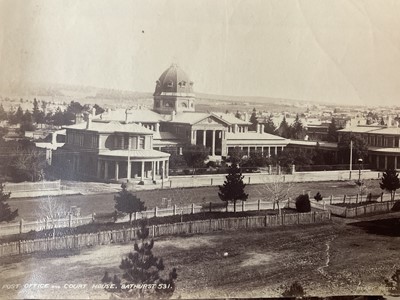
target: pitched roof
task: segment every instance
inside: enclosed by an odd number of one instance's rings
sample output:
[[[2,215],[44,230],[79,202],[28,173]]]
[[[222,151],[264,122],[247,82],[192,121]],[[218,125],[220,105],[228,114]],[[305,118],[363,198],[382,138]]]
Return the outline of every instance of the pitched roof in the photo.
[[[117,110],[112,110],[105,112],[98,116],[98,119],[109,121],[126,121],[126,113],[128,113],[128,117],[127,121],[130,122],[153,123],[156,123],[164,119],[161,115],[151,110],[147,109],[115,109]]]
[[[93,131],[104,133],[113,132],[139,133],[146,134],[153,134],[153,131],[142,126],[134,123],[130,123],[126,124],[115,121],[107,122],[101,122],[93,120],[89,123],[89,127],[87,127],[87,122],[85,122],[73,125],[68,126],[64,127],[68,129],[73,129]]]
[[[229,113],[212,112],[211,114],[218,117],[219,118],[230,124],[246,125],[250,125],[251,123],[238,118],[233,114]]]

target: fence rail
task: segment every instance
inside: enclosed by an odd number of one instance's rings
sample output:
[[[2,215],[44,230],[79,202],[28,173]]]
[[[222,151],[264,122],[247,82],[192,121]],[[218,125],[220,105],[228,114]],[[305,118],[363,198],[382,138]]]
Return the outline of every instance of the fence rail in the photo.
[[[56,190],[60,190],[61,188],[61,182],[62,181],[59,180],[55,181],[48,181],[32,182],[10,183],[5,183],[4,186],[4,190],[7,192],[15,193],[24,192],[35,191]]]
[[[249,228],[259,228],[273,226],[293,225],[302,224],[309,224],[325,222],[330,220],[330,213],[325,211],[317,212],[291,214],[271,215],[236,218],[213,219],[189,222],[148,226],[152,237],[187,234],[206,233],[224,230],[235,230]],[[126,228],[126,229],[68,236],[21,241],[3,244],[0,244],[0,257],[42,251],[49,251],[71,249],[79,249],[92,246],[109,244],[119,242],[128,242],[136,238],[137,234],[138,228]]]
[[[47,219],[39,220],[31,222],[27,222],[21,219],[20,222],[8,223],[0,225],[0,236],[10,235],[14,234],[25,233],[31,231],[38,231],[47,229],[69,227],[75,227],[93,222],[94,220],[94,215],[87,216],[83,217],[74,217],[70,214],[67,218],[55,219]]]

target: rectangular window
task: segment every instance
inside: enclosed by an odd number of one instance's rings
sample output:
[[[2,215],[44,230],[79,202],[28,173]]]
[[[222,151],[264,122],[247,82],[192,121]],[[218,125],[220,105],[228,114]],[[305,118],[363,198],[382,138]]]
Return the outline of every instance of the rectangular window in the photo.
[[[145,149],[145,138],[144,137],[140,137],[139,140],[139,149]]]

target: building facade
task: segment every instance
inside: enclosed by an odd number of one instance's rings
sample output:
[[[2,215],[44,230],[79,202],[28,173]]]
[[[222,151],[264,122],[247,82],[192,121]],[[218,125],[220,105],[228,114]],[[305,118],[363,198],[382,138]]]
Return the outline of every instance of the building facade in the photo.
[[[193,83],[186,74],[174,63],[170,68],[163,72],[156,83],[153,101],[153,110],[139,108],[133,109],[125,109],[107,110],[102,114],[89,116],[87,121],[70,126],[66,126],[66,143],[62,148],[57,150],[57,162],[59,166],[64,166],[74,174],[87,178],[104,181],[132,180],[147,181],[167,180],[169,169],[169,157],[171,153],[182,154],[183,148],[189,145],[203,145],[209,149],[209,160],[220,160],[228,155],[234,147],[239,147],[249,155],[254,151],[258,150],[267,156],[275,155],[281,152],[287,145],[289,141],[281,137],[265,133],[262,125],[258,126],[256,131],[249,131],[250,122],[237,118],[232,114],[195,112],[195,96],[193,90]]]
[[[352,127],[339,130],[339,142],[347,135],[355,136],[364,140],[368,147],[368,157],[370,168],[379,170],[394,169],[400,169],[400,128],[396,125],[392,126],[390,121],[387,126],[367,126],[369,125]]]

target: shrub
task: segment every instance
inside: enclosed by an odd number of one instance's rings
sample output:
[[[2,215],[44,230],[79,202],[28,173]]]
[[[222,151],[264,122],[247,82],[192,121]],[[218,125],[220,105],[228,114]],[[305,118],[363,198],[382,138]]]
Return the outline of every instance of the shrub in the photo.
[[[296,210],[299,212],[309,212],[311,211],[311,207],[309,198],[308,194],[304,194],[306,195],[299,195],[296,199],[296,204],[295,202],[296,208]]]
[[[323,198],[320,193],[321,192],[317,192],[317,193],[314,197],[315,200],[317,201],[321,201]]]
[[[290,287],[286,288],[282,294],[283,297],[303,297],[305,294],[304,290],[300,283],[296,281],[293,283],[292,283]]]
[[[216,168],[217,167],[217,163],[214,161],[209,161],[208,163],[207,161],[206,167],[209,168]]]

